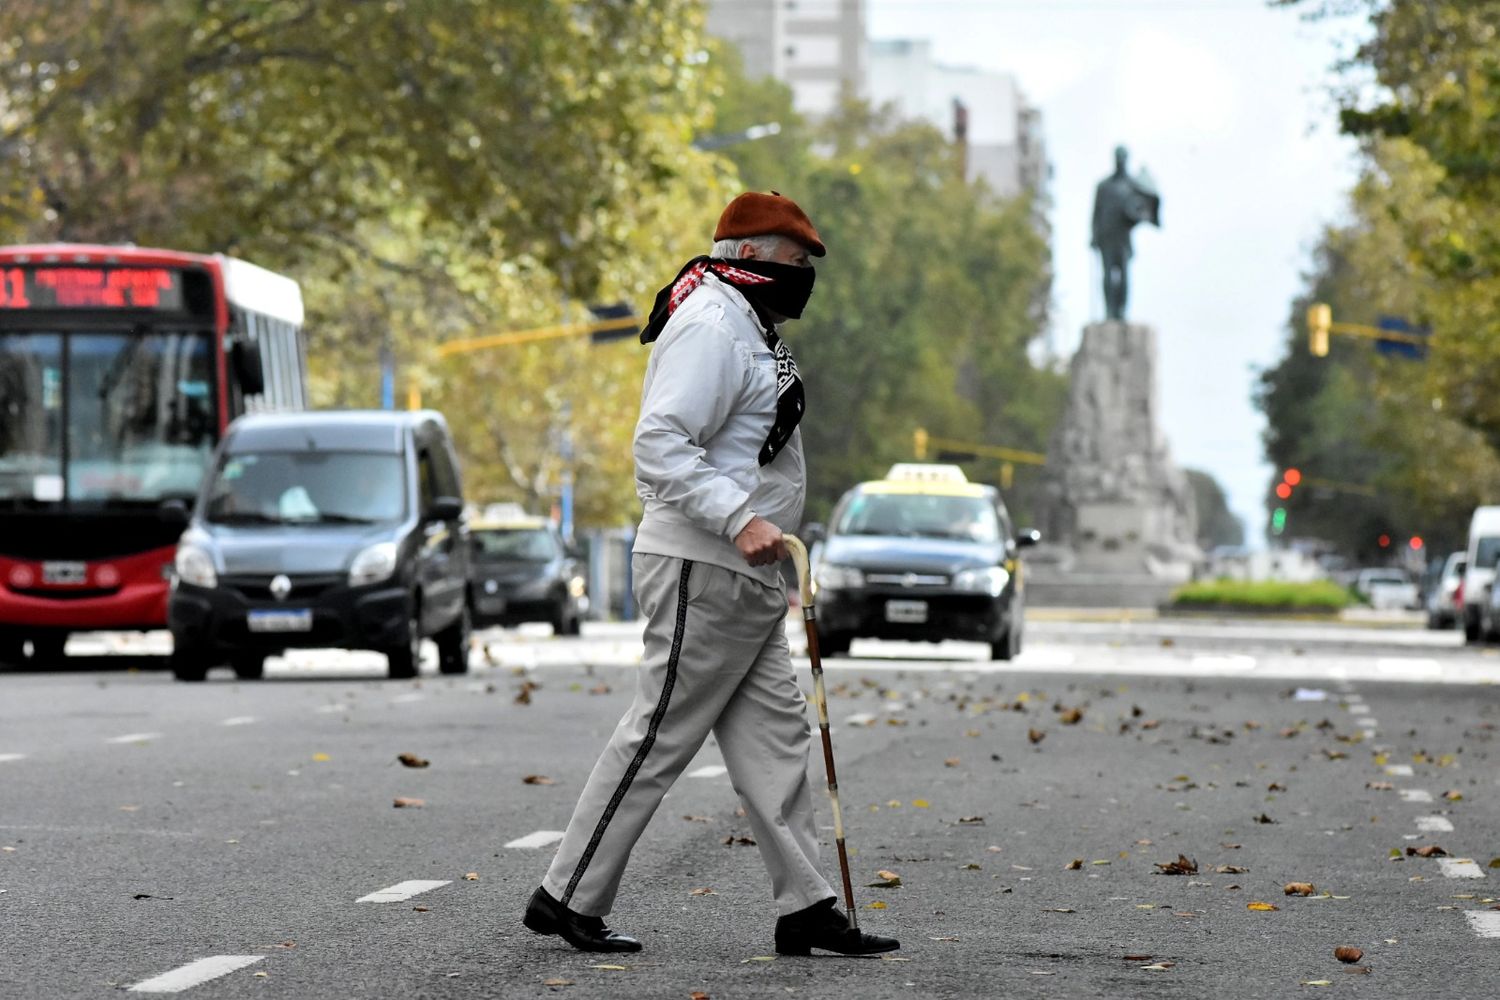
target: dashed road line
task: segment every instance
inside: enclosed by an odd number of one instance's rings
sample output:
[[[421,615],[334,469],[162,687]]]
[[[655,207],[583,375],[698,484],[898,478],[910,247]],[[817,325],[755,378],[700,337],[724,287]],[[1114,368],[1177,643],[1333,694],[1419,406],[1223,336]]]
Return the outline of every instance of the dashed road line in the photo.
[[[264,959],[263,955],[221,955],[200,959],[129,987],[127,991],[153,993],[174,993],[181,992],[248,966]]]
[[[1431,791],[1421,789],[1402,789],[1398,791],[1401,798],[1404,802],[1418,803],[1430,803],[1434,801]]]
[[[345,711],[353,706],[336,703],[319,706],[313,710],[319,714],[333,714]]]
[[[1452,832],[1454,828],[1451,822],[1443,816],[1423,816],[1416,819],[1417,826],[1420,831],[1428,833],[1441,833]]]
[[[222,720],[220,725],[228,727],[247,725],[252,724],[258,721],[257,717],[251,716],[237,716]]]
[[[564,831],[539,830],[508,842],[502,845],[506,848],[521,849],[532,849],[544,847],[562,840],[565,835]]]
[[[408,880],[359,898],[356,902],[371,902],[382,903],[403,901],[425,892],[450,884],[451,880]]]
[[[0,753],[0,763],[11,762],[25,759],[27,755],[22,753]]]
[[[1365,715],[1369,714],[1371,710],[1369,706],[1362,703],[1348,705],[1348,710],[1350,714],[1359,715]]]
[[[727,767],[720,765],[708,765],[687,773],[686,777],[693,778],[714,778],[727,774]]]
[[[1400,764],[1389,765],[1384,768],[1385,773],[1389,776],[1398,777],[1408,777],[1413,775],[1413,770],[1412,765]]]
[[[124,744],[146,742],[161,738],[162,734],[157,732],[149,732],[145,733],[133,733],[105,739],[105,742],[111,744]]]
[[[1479,936],[1485,938],[1500,938],[1500,911],[1466,911],[1465,916],[1472,930]]]
[[[399,695],[390,699],[390,704],[407,704],[425,700],[425,695],[417,692],[411,692]]]
[[[1449,878],[1482,879],[1486,877],[1484,872],[1473,859],[1463,858],[1439,858],[1437,860],[1444,876]]]

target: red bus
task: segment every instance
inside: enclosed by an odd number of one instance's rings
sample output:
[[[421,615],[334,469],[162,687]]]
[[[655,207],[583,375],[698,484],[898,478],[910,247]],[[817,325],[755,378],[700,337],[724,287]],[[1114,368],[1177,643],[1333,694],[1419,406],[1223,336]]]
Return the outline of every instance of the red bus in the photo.
[[[232,418],[249,410],[305,408],[307,399],[302,297],[294,280],[234,258],[121,246],[56,244],[0,247],[0,663],[56,660],[71,631],[163,629],[176,544],[216,443]]]

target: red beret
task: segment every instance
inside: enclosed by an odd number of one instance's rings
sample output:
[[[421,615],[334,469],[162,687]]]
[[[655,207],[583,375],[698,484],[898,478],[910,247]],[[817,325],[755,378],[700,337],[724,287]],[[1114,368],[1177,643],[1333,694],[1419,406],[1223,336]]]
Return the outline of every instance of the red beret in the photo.
[[[812,256],[821,257],[826,254],[826,249],[809,218],[795,202],[773,191],[769,193],[747,192],[733,199],[722,213],[713,236],[713,240],[738,239],[766,235],[781,235],[794,240],[806,247]]]

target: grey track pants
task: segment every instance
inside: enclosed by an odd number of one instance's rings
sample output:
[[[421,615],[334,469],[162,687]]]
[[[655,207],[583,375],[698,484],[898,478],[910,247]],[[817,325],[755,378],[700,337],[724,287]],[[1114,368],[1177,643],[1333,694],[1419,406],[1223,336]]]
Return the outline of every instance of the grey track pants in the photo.
[[[788,606],[783,592],[725,568],[658,555],[636,554],[633,560],[636,599],[648,621],[635,696],[590,775],[542,886],[566,906],[585,915],[604,916],[611,911],[630,853],[664,796],[712,730],[742,803],[770,877],[778,914],[791,913],[836,895],[819,871],[819,854],[807,767],[811,736],[803,693],[794,676],[783,626]]]

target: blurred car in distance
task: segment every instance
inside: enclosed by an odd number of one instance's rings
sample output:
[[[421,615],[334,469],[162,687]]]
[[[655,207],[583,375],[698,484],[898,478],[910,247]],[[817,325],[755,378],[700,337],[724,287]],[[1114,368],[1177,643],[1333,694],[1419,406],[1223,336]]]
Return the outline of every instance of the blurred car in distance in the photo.
[[[1481,622],[1482,612],[1488,602],[1490,588],[1495,578],[1495,566],[1500,557],[1500,506],[1480,506],[1474,512],[1471,519],[1460,603],[1466,642],[1473,643],[1495,638],[1494,632]]]
[[[470,623],[467,599],[468,549],[457,459],[445,420],[434,411],[332,411],[242,416],[226,431],[177,553],[168,617],[174,643],[171,666],[178,680],[202,681],[211,667],[227,661],[241,680],[262,678],[265,658],[292,648],[327,647],[376,650],[385,654],[392,679],[417,676],[423,638],[436,641],[442,673],[467,672]]]
[[[936,642],[952,639],[987,642],[995,659],[1009,660],[1021,651],[1023,630],[1024,582],[1019,550],[1041,539],[1036,531],[1015,534],[1007,509],[996,487],[969,482],[958,466],[911,463],[894,465],[885,479],[855,485],[836,504],[825,536],[820,526],[809,526],[808,534],[817,542],[813,572],[820,651],[829,655],[845,654],[857,637]]]
[[[588,612],[589,601],[584,570],[577,556],[570,550],[551,521],[543,518],[511,515],[500,519],[483,519],[470,523],[471,570],[470,587],[471,614],[477,628],[537,621],[549,622],[557,635],[578,635],[582,616]]]
[[[1466,565],[1466,553],[1457,552],[1449,555],[1443,563],[1440,573],[1435,581],[1426,601],[1428,627],[1432,629],[1454,628],[1458,623],[1462,612],[1462,586]]]
[[[1384,568],[1368,568],[1360,570],[1355,581],[1355,588],[1376,610],[1406,610],[1420,607],[1417,586],[1400,569]]]

